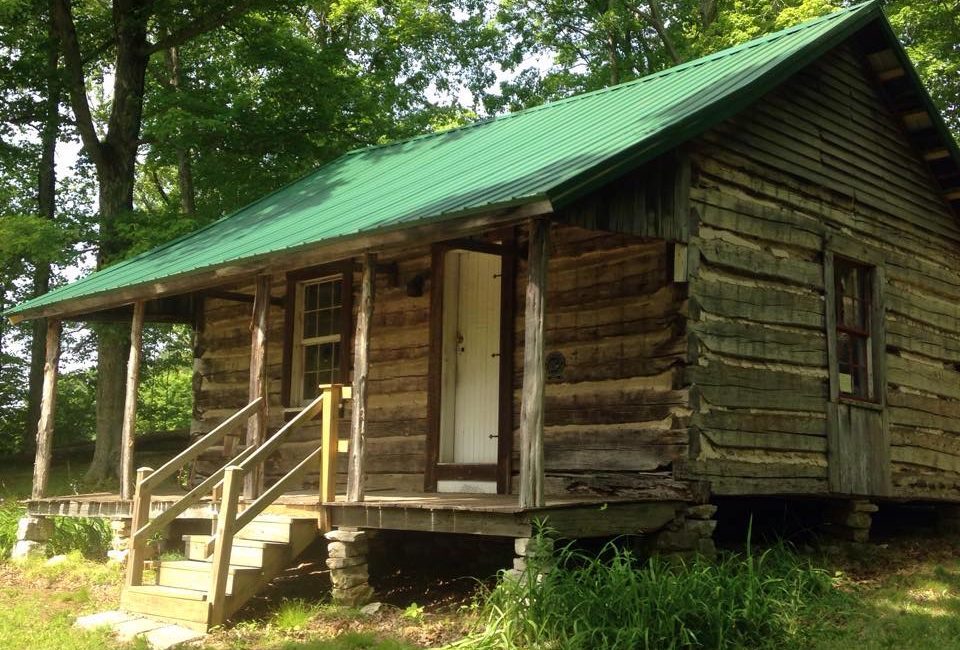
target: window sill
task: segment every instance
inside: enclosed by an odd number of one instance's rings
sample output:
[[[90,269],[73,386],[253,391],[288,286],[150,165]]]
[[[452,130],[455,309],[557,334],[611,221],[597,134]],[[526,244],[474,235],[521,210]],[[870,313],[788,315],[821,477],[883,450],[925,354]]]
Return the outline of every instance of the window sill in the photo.
[[[883,411],[885,407],[884,403],[840,395],[838,398],[838,403],[879,411]]]

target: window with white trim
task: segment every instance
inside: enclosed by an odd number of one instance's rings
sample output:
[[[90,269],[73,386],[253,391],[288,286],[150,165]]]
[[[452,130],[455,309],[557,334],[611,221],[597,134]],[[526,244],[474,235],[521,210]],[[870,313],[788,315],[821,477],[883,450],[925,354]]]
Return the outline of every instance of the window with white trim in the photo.
[[[296,286],[296,305],[293,338],[291,389],[291,402],[303,404],[311,401],[319,395],[319,385],[341,382],[343,283],[340,275],[298,282]]]

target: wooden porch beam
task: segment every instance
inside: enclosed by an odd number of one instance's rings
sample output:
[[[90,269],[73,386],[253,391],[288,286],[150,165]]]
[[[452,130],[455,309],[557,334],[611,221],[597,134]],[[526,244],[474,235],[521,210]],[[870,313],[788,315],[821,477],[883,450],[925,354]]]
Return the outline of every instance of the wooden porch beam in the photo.
[[[265,274],[257,275],[251,324],[251,348],[248,401],[252,402],[258,398],[263,398],[262,405],[250,420],[247,429],[245,442],[247,447],[258,447],[266,438],[268,402],[267,362],[267,343],[269,310],[271,303],[271,277]],[[256,463],[245,476],[243,493],[245,498],[254,499],[262,493],[264,476],[262,463]]]
[[[41,317],[71,318],[148,297],[152,299],[195,291],[215,289],[229,283],[244,282],[265,271],[276,274],[310,266],[348,259],[374,247],[383,252],[400,251],[414,244],[421,244],[458,237],[466,237],[494,229],[520,223],[533,216],[551,214],[554,206],[546,199],[513,207],[466,215],[458,218],[438,221],[415,227],[405,227],[356,236],[328,244],[313,243],[267,255],[257,256],[214,268],[125,288],[42,307],[12,316],[8,319],[13,323]]]
[[[56,389],[61,342],[62,322],[55,319],[49,319],[47,324],[46,341],[46,353],[40,415],[37,428],[36,449],[32,489],[32,499],[44,498],[47,486],[52,454],[52,443],[56,396]]]
[[[142,335],[145,312],[145,301],[138,301],[134,304],[133,317],[131,323],[130,346],[127,370],[125,399],[122,425],[121,444],[121,498],[126,499],[132,499],[134,492],[134,457],[136,422],[137,399],[142,351]]]
[[[544,492],[544,454],[543,443],[544,421],[544,384],[545,380],[544,339],[545,304],[547,286],[547,270],[550,224],[547,219],[531,219],[529,223],[529,236],[528,273],[524,314],[525,322],[524,359],[520,423],[521,440],[520,459],[520,494],[519,503],[522,508],[541,507],[545,505]]]
[[[348,463],[347,502],[360,502],[364,500],[365,473],[364,468],[364,452],[366,429],[367,386],[369,341],[369,333],[372,316],[375,287],[374,278],[376,271],[376,255],[372,253],[365,253],[362,276],[361,297],[354,340],[354,372],[352,390],[351,428]]]

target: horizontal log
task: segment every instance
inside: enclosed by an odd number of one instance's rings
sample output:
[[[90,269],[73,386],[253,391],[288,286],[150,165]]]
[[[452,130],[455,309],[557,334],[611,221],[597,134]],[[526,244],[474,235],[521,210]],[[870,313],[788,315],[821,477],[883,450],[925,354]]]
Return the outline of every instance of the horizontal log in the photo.
[[[828,395],[826,378],[817,377],[759,368],[744,368],[713,362],[708,366],[687,367],[687,380],[698,387],[704,399],[712,405],[736,408],[765,408],[787,410],[825,412]]]
[[[808,260],[776,256],[767,250],[756,250],[719,240],[698,240],[697,245],[704,260],[709,265],[755,276],[790,283],[823,291],[823,271],[821,265]]]
[[[756,286],[755,282],[750,284],[692,278],[690,284],[690,297],[702,310],[725,318],[750,320],[761,323],[801,326],[822,330],[824,326],[824,307],[821,298],[817,294],[792,292],[770,286]]]
[[[789,433],[771,432],[762,433],[732,430],[706,429],[701,429],[700,433],[708,439],[714,446],[721,447],[747,449],[759,449],[773,451],[827,452],[827,440],[825,435],[806,435]]]
[[[796,330],[765,326],[738,320],[724,321],[712,319],[691,323],[691,341],[711,352],[744,359],[772,362],[783,362],[824,368],[827,364],[827,348],[826,337],[820,333],[809,330]]]

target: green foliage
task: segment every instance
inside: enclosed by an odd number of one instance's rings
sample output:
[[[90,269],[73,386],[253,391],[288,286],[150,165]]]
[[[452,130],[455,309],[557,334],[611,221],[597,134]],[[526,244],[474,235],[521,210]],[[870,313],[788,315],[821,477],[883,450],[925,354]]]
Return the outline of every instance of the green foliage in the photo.
[[[17,648],[29,648],[33,650],[101,650],[121,647],[112,638],[108,629],[90,631],[73,628],[72,605],[68,607],[60,606],[60,611],[51,607],[44,594],[34,593],[25,594],[22,590],[5,588],[0,591],[5,604],[0,609],[0,647],[12,649]],[[46,616],[38,616],[38,612],[45,612]]]
[[[280,630],[289,631],[303,629],[317,613],[317,606],[300,599],[284,600],[272,616],[272,625]]]
[[[49,554],[58,555],[76,552],[89,559],[104,559],[110,546],[111,534],[108,523],[105,519],[98,518],[54,517],[54,531],[48,544]]]
[[[889,4],[886,9],[891,22],[899,35],[935,103],[943,113],[955,137],[960,140],[960,45],[960,4],[956,0],[939,2],[910,2],[899,0]]]
[[[92,440],[95,432],[95,420],[94,405],[96,394],[96,376],[94,368],[83,368],[60,374],[57,385],[57,405],[54,426],[54,447]]]
[[[4,559],[8,557],[16,541],[17,528],[19,520],[25,513],[25,508],[14,500],[4,500],[0,502],[0,559]]]
[[[655,557],[641,563],[629,552],[609,544],[597,558],[565,547],[553,558],[558,567],[538,575],[539,566],[532,566],[522,580],[504,577],[482,604],[478,631],[453,647],[468,648],[562,648],[572,649],[777,648],[796,641],[812,627],[812,617],[819,609],[842,601],[829,576],[781,545],[759,554],[728,555],[716,563],[701,559],[684,562]]]

